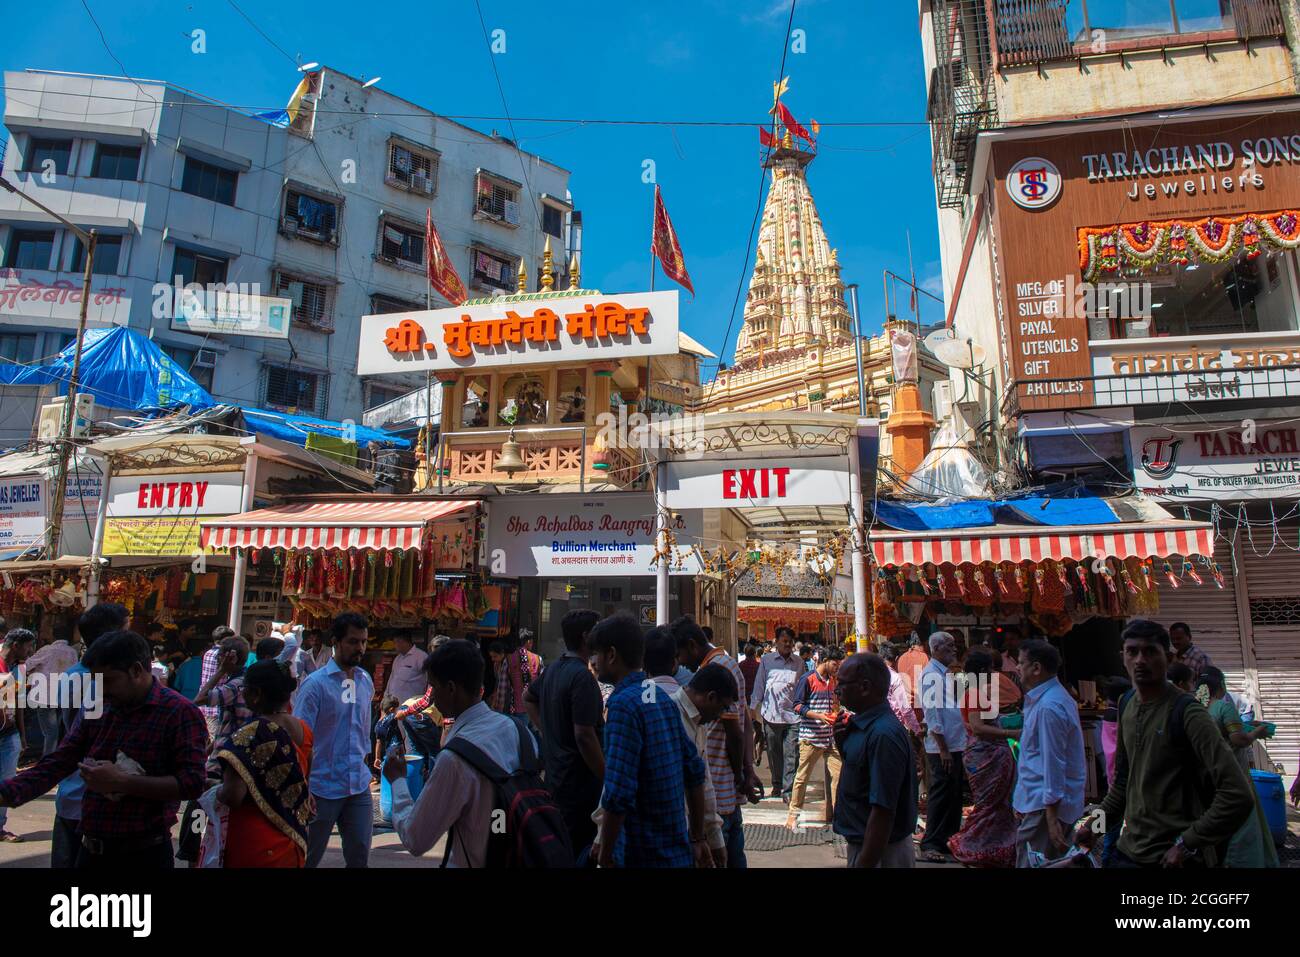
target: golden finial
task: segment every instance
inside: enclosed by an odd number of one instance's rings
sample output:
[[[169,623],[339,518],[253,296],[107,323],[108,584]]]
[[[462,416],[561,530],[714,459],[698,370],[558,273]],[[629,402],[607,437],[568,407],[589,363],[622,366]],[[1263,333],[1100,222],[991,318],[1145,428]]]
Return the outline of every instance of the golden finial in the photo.
[[[569,265],[569,289],[577,291],[580,287],[580,269],[578,259],[575,252],[571,257]]]
[[[554,285],[553,264],[552,253],[549,236],[545,243],[543,255],[543,262],[541,272],[541,285],[545,291],[550,291]]]
[[[782,147],[786,149],[793,149],[793,138],[788,128],[782,141]]]
[[[523,293],[527,292],[528,276],[525,261],[521,256],[517,277],[517,293]]]

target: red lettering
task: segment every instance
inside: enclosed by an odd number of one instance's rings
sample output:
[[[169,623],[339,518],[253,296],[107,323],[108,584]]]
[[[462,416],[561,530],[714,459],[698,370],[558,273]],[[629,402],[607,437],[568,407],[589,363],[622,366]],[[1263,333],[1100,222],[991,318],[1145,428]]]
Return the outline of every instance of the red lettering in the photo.
[[[161,508],[163,504],[163,486],[159,483],[153,483],[150,487],[150,502],[149,504],[151,508]]]
[[[170,508],[175,507],[176,493],[180,483],[174,482],[166,483],[167,493],[167,507]]]
[[[780,468],[775,468],[771,470],[777,479],[777,497],[786,497],[787,493],[786,479],[791,470],[788,466]]]
[[[1220,457],[1227,454],[1222,441],[1222,437],[1216,433],[1213,436],[1213,451],[1212,455],[1216,457]]]
[[[196,494],[198,507],[203,508],[205,497],[209,486],[209,482],[198,482],[194,483]]]
[[[758,497],[755,485],[755,469],[738,469],[740,480],[740,496],[746,498],[754,498]]]
[[[1292,429],[1286,430],[1279,430],[1275,433],[1279,439],[1279,452],[1293,454],[1297,453],[1296,431]]]
[[[146,483],[142,483],[139,488],[138,495],[138,507],[145,510],[148,506],[148,497],[149,485]]]
[[[1243,456],[1247,454],[1240,433],[1232,432],[1227,435],[1230,451],[1232,455],[1239,456]]]
[[[736,473],[734,469],[724,469],[722,473],[722,482],[723,486],[722,495],[724,499],[732,499],[736,498],[735,483]]]
[[[1209,446],[1209,443],[1213,436],[1209,433],[1196,433],[1194,436],[1200,447],[1200,452],[1202,457],[1211,457],[1212,453]]]
[[[193,506],[193,499],[194,483],[188,482],[182,482],[180,489],[180,494],[179,507],[184,508]]]
[[[769,483],[769,469],[763,469],[760,471],[761,479],[761,497],[766,498],[770,496]]]

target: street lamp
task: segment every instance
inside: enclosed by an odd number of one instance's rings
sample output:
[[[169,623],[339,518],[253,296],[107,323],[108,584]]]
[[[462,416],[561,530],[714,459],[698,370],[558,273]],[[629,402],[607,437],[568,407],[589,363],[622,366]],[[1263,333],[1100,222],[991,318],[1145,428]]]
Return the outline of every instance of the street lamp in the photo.
[[[94,256],[97,242],[97,232],[94,228],[87,232],[30,196],[20,191],[10,182],[0,176],[0,188],[19,196],[60,222],[80,240],[86,253],[74,361],[63,412],[63,420],[58,447],[58,462],[50,502],[50,513],[46,538],[47,559],[57,559],[60,544],[67,474],[71,450],[71,438],[90,291]]]

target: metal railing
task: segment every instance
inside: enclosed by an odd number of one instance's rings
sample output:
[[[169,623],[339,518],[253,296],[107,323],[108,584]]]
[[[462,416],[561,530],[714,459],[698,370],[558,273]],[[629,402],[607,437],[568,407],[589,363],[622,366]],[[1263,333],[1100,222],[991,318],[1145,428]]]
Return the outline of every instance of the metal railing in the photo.
[[[1185,405],[1204,402],[1237,402],[1245,406],[1293,404],[1300,393],[1300,365],[1283,365],[1121,375],[1108,375],[1015,382],[1006,390],[1002,410],[1009,415],[1017,415],[1026,408],[1030,410],[1094,407]]]
[[[932,6],[932,24],[937,61],[931,79],[929,112],[933,142],[934,170],[940,207],[960,209],[969,187],[976,137],[980,131],[997,124],[997,111],[986,5],[985,0],[935,0]]]

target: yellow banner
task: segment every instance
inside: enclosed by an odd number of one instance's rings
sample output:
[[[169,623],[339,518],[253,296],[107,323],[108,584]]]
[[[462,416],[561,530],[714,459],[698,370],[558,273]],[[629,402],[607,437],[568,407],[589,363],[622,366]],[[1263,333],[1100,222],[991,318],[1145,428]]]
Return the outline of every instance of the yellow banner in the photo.
[[[163,556],[188,556],[200,553],[200,533],[202,520],[217,516],[174,516],[161,518],[141,517],[108,518],[106,522],[102,555],[140,557]]]

